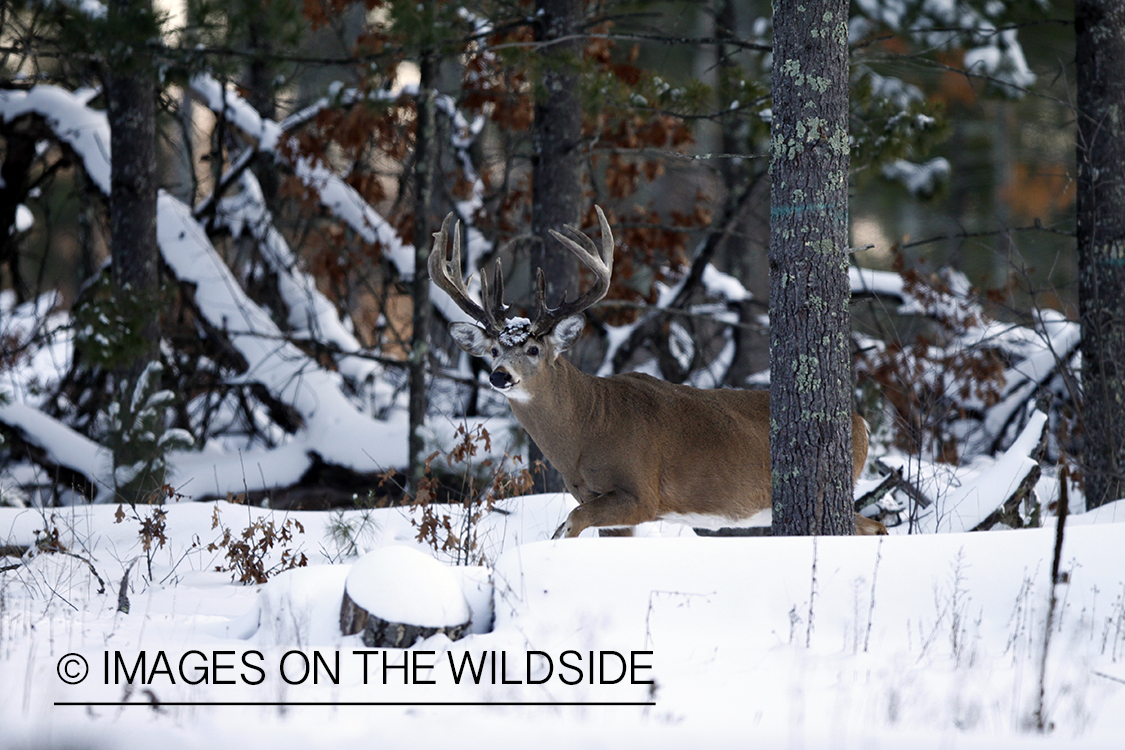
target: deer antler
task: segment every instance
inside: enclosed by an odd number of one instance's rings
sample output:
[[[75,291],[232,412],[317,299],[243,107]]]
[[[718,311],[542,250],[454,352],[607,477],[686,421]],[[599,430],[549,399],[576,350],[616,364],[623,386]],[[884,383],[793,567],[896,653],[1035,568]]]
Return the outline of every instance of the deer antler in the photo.
[[[448,246],[449,225],[454,220],[452,211],[444,220],[440,231],[434,234],[435,242],[428,260],[430,278],[467,314],[482,325],[490,336],[495,337],[502,331],[506,308],[503,302],[503,280],[500,262],[496,264],[493,286],[491,290],[486,276],[482,273],[481,280],[483,306],[477,304],[469,295],[466,282],[462,277],[461,254],[460,221],[454,225],[452,253]]]
[[[601,250],[589,236],[568,225],[563,228],[576,239],[568,237],[554,230],[550,230],[551,235],[576,256],[595,276],[595,284],[576,300],[569,302],[564,301],[556,308],[548,308],[546,302],[545,281],[542,269],[537,270],[536,313],[532,327],[533,335],[540,335],[547,332],[561,319],[582,312],[604,298],[610,286],[614,251],[614,241],[611,229],[602,209],[595,205],[601,231]]]

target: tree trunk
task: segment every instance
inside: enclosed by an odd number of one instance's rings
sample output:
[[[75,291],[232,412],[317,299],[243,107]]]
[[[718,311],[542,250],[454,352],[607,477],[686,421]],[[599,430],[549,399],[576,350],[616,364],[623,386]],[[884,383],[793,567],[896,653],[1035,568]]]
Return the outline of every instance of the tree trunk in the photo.
[[[579,91],[578,65],[581,49],[575,35],[582,17],[582,0],[536,0],[535,41],[545,43],[539,50],[542,73],[534,109],[532,167],[532,234],[535,239],[531,246],[532,280],[537,267],[544,271],[548,304],[556,305],[562,302],[564,294],[577,295],[577,260],[549,237],[548,230],[578,223],[581,198],[581,176],[578,146],[581,138],[582,115]],[[552,466],[545,473],[536,477],[537,491],[561,491],[565,484],[556,470]],[[543,460],[542,452],[533,443],[530,461]]]
[[[116,367],[122,423],[131,424],[132,393],[146,367],[159,358],[159,258],[156,229],[157,184],[155,142],[156,83],[153,64],[146,48],[154,24],[151,0],[112,0],[107,10],[127,33],[110,54],[107,77],[107,117],[110,129],[111,166],[110,241],[114,287],[118,308],[129,320],[131,340],[126,356]],[[150,460],[144,445],[136,443],[124,432],[113,439],[114,467],[128,466]],[[127,501],[134,502],[163,483],[163,476],[138,476],[125,487]]]
[[[1125,104],[1125,6],[1118,0],[1078,0],[1075,4],[1078,120],[1077,153],[1077,240],[1079,255],[1079,299],[1081,334],[1084,444],[1083,461],[1087,509],[1125,497],[1125,122],[1120,113]]]
[[[155,78],[151,62],[145,63],[143,49],[128,53],[128,65],[112,64],[108,77],[108,120],[111,132],[111,151],[110,242],[113,259],[113,276],[117,294],[155,306],[158,301],[159,267],[156,234],[157,184],[155,142]],[[135,375],[158,354],[159,318],[151,314],[143,322],[143,332],[149,343],[148,349],[124,368]],[[152,16],[151,0],[113,0],[109,9],[122,17]]]
[[[852,495],[851,384],[848,341],[849,328],[847,250],[849,141],[848,132],[847,0],[805,0],[804,4],[774,2],[774,60],[772,84],[770,298],[771,328],[771,451],[774,535],[854,534]]]
[[[412,288],[413,305],[411,345],[409,364],[409,475],[411,492],[416,492],[424,470],[425,449],[422,432],[427,408],[426,362],[428,355],[431,310],[427,267],[428,253],[432,242],[429,217],[433,197],[434,175],[437,152],[434,89],[437,63],[432,54],[424,54],[421,61],[421,73],[417,102],[417,123],[414,182],[414,229],[415,267]]]
[[[22,276],[20,247],[25,234],[16,231],[18,207],[28,194],[31,169],[36,157],[36,144],[48,134],[39,117],[26,116],[7,123],[0,122],[0,134],[6,145],[3,161],[0,165],[0,269],[7,269],[9,276],[8,280],[18,303],[23,303],[33,291],[27,288]]]
[[[272,63],[275,53],[266,22],[259,13],[248,13],[247,46],[251,57],[245,76],[247,92],[247,100],[262,117],[277,120],[276,86],[277,74],[276,65]],[[254,173],[262,190],[265,203],[272,213],[278,214],[278,200],[279,180],[276,162],[272,155],[262,152],[255,160]]]

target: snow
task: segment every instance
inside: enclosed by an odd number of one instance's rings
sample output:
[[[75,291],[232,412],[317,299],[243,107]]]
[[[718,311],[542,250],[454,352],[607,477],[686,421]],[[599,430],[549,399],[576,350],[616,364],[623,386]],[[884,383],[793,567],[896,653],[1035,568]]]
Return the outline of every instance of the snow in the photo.
[[[0,118],[10,121],[27,114],[37,114],[43,117],[49,126],[61,140],[83,156],[87,174],[103,193],[108,195],[110,191],[110,135],[108,123],[104,113],[89,109],[85,106],[89,96],[87,91],[70,92],[57,86],[39,85],[26,91],[10,90],[0,90]]]
[[[754,747],[1117,748],[1125,728],[1125,524],[1070,521],[1062,554],[1063,583],[1046,662],[1046,711],[1054,729],[1044,738],[1028,727],[1038,688],[1054,529],[873,538],[698,538],[658,524],[642,530],[643,538],[544,541],[573,503],[558,495],[507,500],[482,522],[490,568],[452,569],[463,589],[492,575],[492,615],[474,606],[474,632],[455,643],[437,635],[408,649],[364,649],[358,637],[336,631],[344,580],[376,557],[342,558],[329,532],[333,524],[375,514],[368,545],[387,557],[437,555],[413,540],[417,513],[404,509],[286,514],[304,526],[289,545],[309,554],[310,567],[279,574],[262,586],[240,586],[213,568],[222,558],[206,550],[214,508],[232,529],[270,513],[220,502],[165,505],[168,545],[153,550],[151,578],[132,515],[114,524],[112,506],[76,506],[52,511],[0,508],[0,544],[26,544],[50,524],[72,551],[90,560],[107,586],[104,594],[83,561],[56,553],[3,561],[18,566],[0,575],[0,747],[146,747],[157,736],[165,747],[199,747],[217,743],[278,748],[341,746],[378,738],[380,746],[435,746],[558,747],[687,746]],[[126,567],[139,555],[129,579],[130,613],[116,612],[117,588]],[[75,653],[85,658],[91,672],[82,684],[66,685],[58,674],[73,674]],[[418,588],[381,592],[407,610],[418,606]],[[133,670],[143,652],[147,676],[129,687],[120,669]],[[55,705],[106,701],[126,706]],[[240,706],[205,705],[219,701],[252,703]]]
[[[34,224],[34,216],[30,209],[25,204],[19,204],[16,209],[15,222],[12,231],[21,233],[29,230]]]
[[[951,170],[951,164],[940,156],[922,164],[917,164],[901,159],[897,159],[883,166],[882,171],[883,176],[888,180],[901,182],[913,196],[931,196],[936,192],[938,185],[948,180]]]
[[[208,453],[183,453],[170,462],[184,476],[214,481],[216,493],[241,492],[249,481],[253,487],[277,487],[295,483],[311,465],[313,445],[336,462],[366,473],[406,464],[406,420],[402,417],[379,422],[358,411],[339,388],[338,375],[320,368],[293,344],[287,343],[267,313],[246,297],[236,279],[206,238],[205,230],[192,217],[189,208],[165,193],[158,198],[158,238],[165,260],[179,279],[195,284],[196,302],[214,327],[229,330],[231,343],[248,362],[245,380],[261,382],[283,402],[292,405],[307,422],[298,439],[271,450],[248,450],[239,461],[216,461]],[[201,493],[203,488],[189,488],[190,493]],[[382,461],[372,458],[376,452]]]
[[[898,273],[851,266],[848,268],[851,294],[858,294],[865,293],[893,297],[903,300],[906,298],[902,276]]]
[[[336,346],[340,351],[355,354],[362,352],[363,347],[353,333],[345,327],[332,303],[318,290],[314,279],[297,268],[297,260],[283,236],[273,223],[273,218],[267,208],[258,182],[251,171],[247,170],[240,176],[241,192],[221,200],[215,216],[229,227],[232,235],[237,236],[245,229],[260,242],[264,260],[277,275],[279,290],[289,311],[289,324],[297,336],[304,336]],[[372,360],[354,356],[343,356],[338,363],[339,371],[352,382],[362,383],[381,374],[382,368]]]
[[[108,490],[114,486],[111,478],[112,466],[112,457],[109,450],[74,431],[62,423],[39,410],[26,404],[17,402],[5,403],[0,399],[0,421],[26,435],[34,436],[33,444],[45,449],[47,460],[56,465],[72,469],[84,476],[93,479],[98,496],[110,494]]]
[[[1017,41],[1015,29],[1007,29],[994,34],[992,44],[968,50],[965,55],[964,63],[965,69],[973,73],[984,75],[997,79],[1002,83],[1012,87],[1011,93],[1019,93],[1018,89],[1027,88],[1035,83],[1037,77],[1029,68],[1025,57]]]
[[[704,268],[701,281],[709,295],[723,299],[730,303],[737,303],[751,299],[753,295],[734,277],[724,273],[715,268],[711,263]]]
[[[346,591],[354,602],[369,613],[389,622],[404,623],[426,627],[446,627],[460,625],[470,620],[470,609],[457,579],[449,568],[428,555],[409,547],[396,545],[379,548],[363,556],[353,565],[346,582]]]
[[[522,344],[527,340],[531,333],[531,321],[522,317],[518,317],[507,320],[504,327],[499,334],[499,340],[502,345],[509,348],[518,346]]]

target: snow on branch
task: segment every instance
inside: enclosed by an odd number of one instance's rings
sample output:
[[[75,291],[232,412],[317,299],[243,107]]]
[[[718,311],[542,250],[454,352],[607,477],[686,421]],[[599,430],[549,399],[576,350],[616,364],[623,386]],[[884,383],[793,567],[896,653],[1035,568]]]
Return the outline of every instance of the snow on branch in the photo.
[[[99,93],[90,89],[80,89],[74,92],[50,85],[40,85],[28,90],[0,90],[0,118],[9,121],[30,114],[41,116],[60,140],[82,156],[88,176],[105,195],[110,193],[110,133],[105,114],[88,108],[86,104]]]
[[[306,185],[316,190],[322,205],[345,223],[368,243],[381,245],[383,251],[404,278],[412,277],[414,272],[414,248],[403,243],[392,226],[360,196],[358,192],[327,168],[308,157],[300,157],[293,166],[296,176]],[[210,109],[226,118],[250,137],[258,140],[258,150],[277,155],[276,149],[287,134],[277,122],[263,117],[244,99],[208,75],[200,75],[192,78],[191,85],[193,91],[200,96]]]
[[[1041,452],[1049,417],[1036,409],[1030,415],[1025,426],[1011,446],[995,459],[983,455],[970,465],[956,468],[941,464],[933,464],[903,455],[891,455],[880,458],[882,468],[899,474],[901,483],[911,490],[909,504],[900,514],[910,519],[909,523],[887,524],[893,533],[960,533],[984,528],[1001,519],[1002,513],[1015,513],[1039,479]]]
[[[32,461],[48,470],[63,483],[96,502],[109,500],[112,495],[112,457],[108,449],[74,431],[69,427],[39,410],[23,403],[0,403],[0,423],[16,434],[23,443]]]
[[[302,156],[293,167],[296,175],[305,185],[315,190],[323,207],[340,219],[367,242],[379,244],[404,280],[413,277],[415,248],[402,242],[394,228],[357,191],[328,169]],[[291,115],[280,123],[263,117],[243,98],[207,74],[192,78],[192,88],[214,113],[222,115],[257,143],[257,147],[249,147],[241,154],[220,181],[221,186],[228,183],[232,175],[243,171],[255,153],[266,151],[278,159],[277,149],[292,130],[308,122],[334,101],[326,97]],[[462,218],[469,219],[483,202],[483,184],[473,168],[468,150],[485,122],[480,116],[470,123],[460,113],[452,97],[441,95],[435,99],[437,108],[452,121],[451,144],[458,157],[466,179],[472,186],[470,198],[457,204],[457,212]],[[471,224],[465,234],[468,257],[464,265],[469,276],[473,275],[481,260],[491,249],[491,245]],[[430,297],[432,305],[449,321],[469,320],[450,299],[433,285]],[[336,98],[337,103],[357,100],[361,96],[375,96],[388,101],[412,90],[408,87],[399,92],[380,91],[361,95],[355,91],[341,91]]]
[[[359,412],[340,390],[339,375],[324,370],[294,345],[285,341],[268,314],[245,295],[234,276],[210,243],[202,226],[195,221],[188,206],[163,193],[158,202],[158,241],[166,261],[179,280],[194,283],[196,303],[212,325],[227,332],[231,343],[249,363],[244,380],[262,383],[278,399],[293,406],[306,423],[291,443],[246,458],[246,464],[260,463],[264,476],[248,478],[252,485],[272,487],[294,484],[311,464],[310,451],[317,450],[325,461],[366,473],[384,469],[372,459],[373,450],[392,467],[406,463],[406,422],[379,422]],[[227,461],[227,469],[239,468],[235,475],[217,479],[219,492],[241,488],[244,480],[238,462]],[[174,462],[182,468],[197,458],[207,465],[213,462],[202,454],[185,454]],[[191,474],[208,477],[202,466]]]
[[[360,384],[377,378],[382,372],[382,367],[371,359],[353,355],[361,353],[365,348],[341,319],[334,305],[319,291],[313,278],[298,268],[297,260],[285,239],[273,223],[273,218],[266,207],[260,186],[252,172],[246,171],[240,175],[241,192],[220,200],[216,213],[217,220],[228,228],[233,236],[238,236],[244,230],[254,237],[261,249],[263,260],[277,278],[278,288],[288,310],[288,323],[294,337],[330,343],[342,353],[336,363],[342,375],[353,383]]]
[[[162,192],[158,199],[157,231],[159,248],[167,264],[179,280],[194,284],[196,304],[215,330],[224,331],[248,364],[242,380],[261,384],[278,400],[291,405],[302,416],[303,428],[278,448],[247,451],[236,456],[180,452],[169,459],[179,475],[214,478],[216,493],[287,486],[297,482],[316,459],[366,474],[406,463],[406,419],[382,423],[358,411],[341,390],[339,374],[326,371],[286,339],[267,313],[250,299],[211,244],[203,227],[193,218],[190,207]],[[41,116],[78,155],[97,186],[108,192],[110,160],[108,123],[104,114],[86,107],[88,97],[51,86],[39,86],[26,92],[0,92],[0,116],[10,118],[32,113]],[[66,445],[65,460],[54,461],[60,466],[70,466],[100,487],[105,486],[102,447],[30,407],[11,403],[3,408],[3,417],[40,447]],[[188,492],[209,492],[211,487],[186,488]],[[98,489],[98,500],[106,494]]]

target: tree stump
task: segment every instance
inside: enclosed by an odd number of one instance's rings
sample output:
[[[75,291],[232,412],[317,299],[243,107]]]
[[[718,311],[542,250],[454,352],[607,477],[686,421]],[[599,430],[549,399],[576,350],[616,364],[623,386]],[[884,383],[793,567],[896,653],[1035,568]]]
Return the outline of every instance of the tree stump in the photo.
[[[471,613],[457,578],[446,566],[426,554],[407,547],[393,546],[375,550],[361,558],[353,566],[346,580],[340,616],[340,628],[344,636],[362,632],[362,640],[366,647],[408,648],[417,641],[442,632],[453,641],[461,638],[470,627]]]

